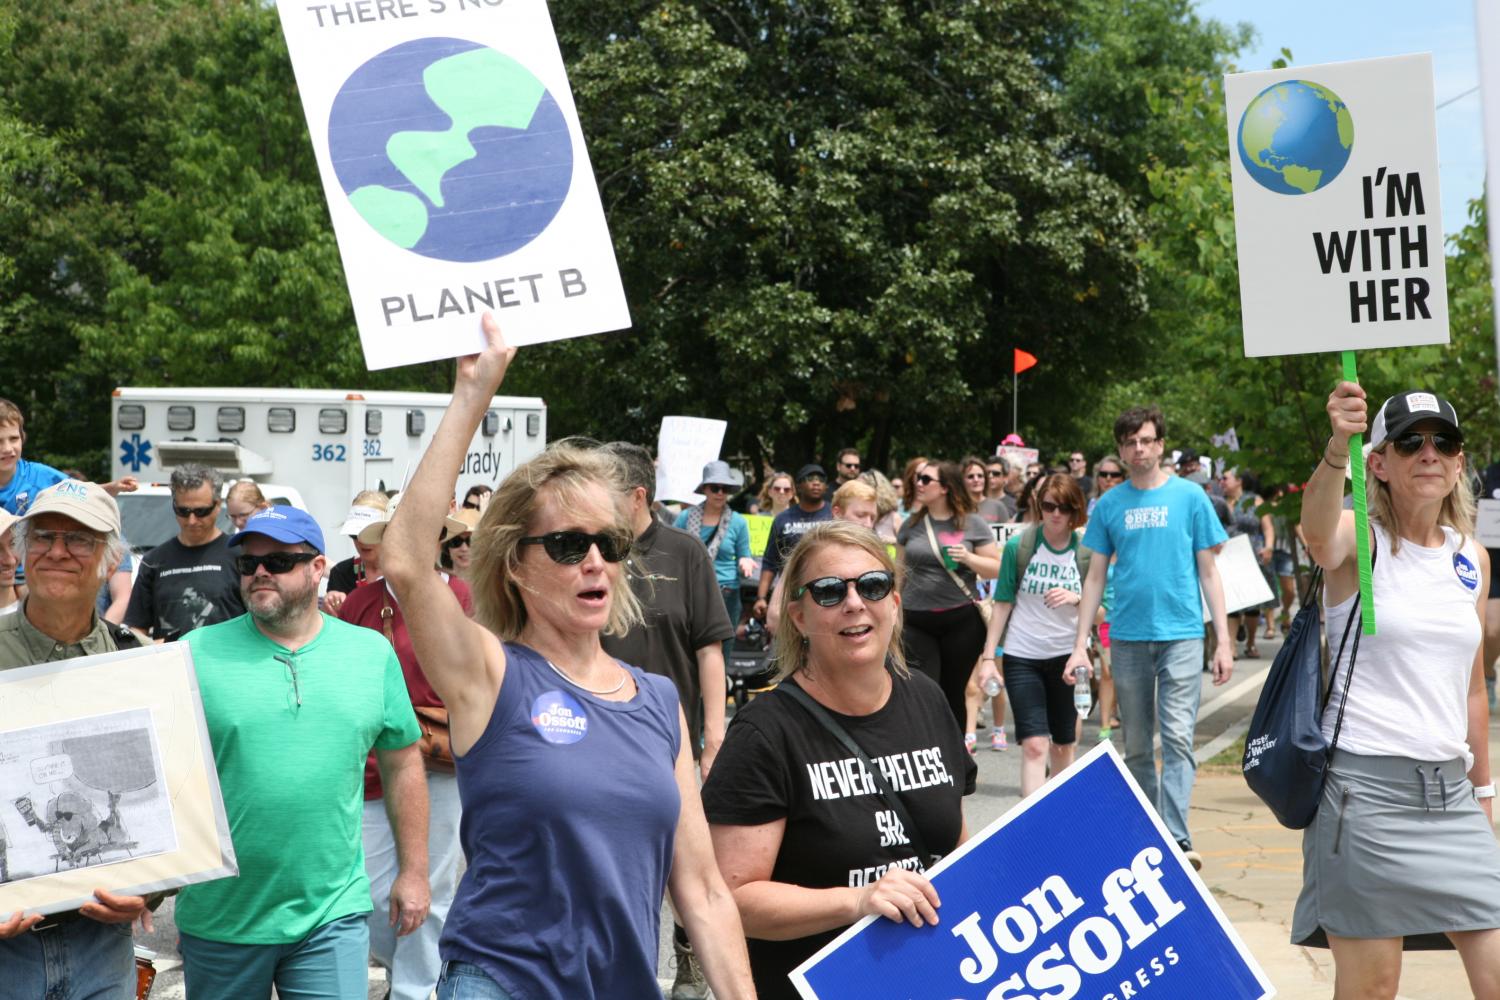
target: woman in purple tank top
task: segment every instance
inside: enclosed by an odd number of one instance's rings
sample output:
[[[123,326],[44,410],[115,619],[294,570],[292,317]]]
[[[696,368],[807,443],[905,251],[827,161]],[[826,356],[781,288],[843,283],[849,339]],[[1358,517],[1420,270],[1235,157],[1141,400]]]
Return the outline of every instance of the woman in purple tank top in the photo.
[[[513,357],[491,313],[484,314],[485,351],[459,360],[453,399],[385,536],[381,563],[402,604],[415,650],[431,683],[447,707],[463,812],[461,838],[469,862],[442,937],[440,997],[573,999],[661,995],[655,978],[661,901],[668,889],[715,995],[723,1000],[754,997],[739,913],[715,863],[681,710],[671,681],[612,659],[600,648],[600,631],[625,631],[642,613],[620,571],[633,536],[618,493],[615,460],[600,450],[558,445],[517,469],[498,487],[474,532],[470,572],[476,615],[470,621],[431,568],[431,549],[469,444]]]

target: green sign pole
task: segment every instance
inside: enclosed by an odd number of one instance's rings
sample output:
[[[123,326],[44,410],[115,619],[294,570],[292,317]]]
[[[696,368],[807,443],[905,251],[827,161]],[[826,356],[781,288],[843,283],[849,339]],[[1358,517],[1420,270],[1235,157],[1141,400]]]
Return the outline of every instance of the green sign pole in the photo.
[[[1356,434],[1351,437],[1349,444],[1353,489],[1353,502],[1356,526],[1359,585],[1362,612],[1361,619],[1363,634],[1376,635],[1375,609],[1373,594],[1367,507],[1365,468],[1363,457],[1363,434]],[[1358,383],[1355,352],[1346,349],[1341,355],[1344,381]]]

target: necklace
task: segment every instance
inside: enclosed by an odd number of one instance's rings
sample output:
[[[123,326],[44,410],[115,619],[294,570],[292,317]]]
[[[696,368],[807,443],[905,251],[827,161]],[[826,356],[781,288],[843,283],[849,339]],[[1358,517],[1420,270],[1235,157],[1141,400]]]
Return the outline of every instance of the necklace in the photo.
[[[602,696],[611,695],[619,692],[624,686],[630,675],[627,671],[622,670],[622,676],[620,680],[613,688],[605,689],[595,689],[586,686],[572,678],[548,659],[543,661],[559,676],[571,684],[588,693]]]

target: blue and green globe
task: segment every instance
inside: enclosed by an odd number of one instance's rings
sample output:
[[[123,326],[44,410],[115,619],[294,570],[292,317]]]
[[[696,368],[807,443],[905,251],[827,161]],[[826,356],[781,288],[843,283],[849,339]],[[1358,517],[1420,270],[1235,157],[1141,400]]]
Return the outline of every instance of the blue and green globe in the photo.
[[[1349,160],[1354,139],[1353,118],[1347,106],[1331,89],[1309,80],[1288,80],[1269,86],[1251,101],[1242,116],[1238,130],[1238,152],[1245,169],[1262,187],[1279,194],[1298,195],[1311,193],[1326,187],[1339,175]]]
[[[426,257],[459,262],[490,260],[520,249],[538,236],[558,214],[571,186],[573,159],[568,123],[555,99],[527,68],[511,57],[474,42],[451,38],[424,38],[396,45],[357,68],[337,94],[330,110],[329,141],[333,168],[354,209],[375,231],[392,243]]]

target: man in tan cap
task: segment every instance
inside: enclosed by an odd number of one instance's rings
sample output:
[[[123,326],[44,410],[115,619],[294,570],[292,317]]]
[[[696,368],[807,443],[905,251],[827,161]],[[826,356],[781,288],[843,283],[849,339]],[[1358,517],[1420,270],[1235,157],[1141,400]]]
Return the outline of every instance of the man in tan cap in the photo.
[[[15,551],[27,561],[29,593],[20,612],[0,617],[0,670],[136,647],[141,643],[130,630],[99,619],[95,603],[99,587],[118,564],[124,552],[117,504],[98,484],[66,480],[41,492],[11,531]],[[149,930],[150,920],[145,897],[116,895],[96,887],[94,900],[77,910],[49,916],[0,915],[0,965],[13,996],[101,996],[135,981],[132,935],[106,925],[128,925],[139,916]]]

